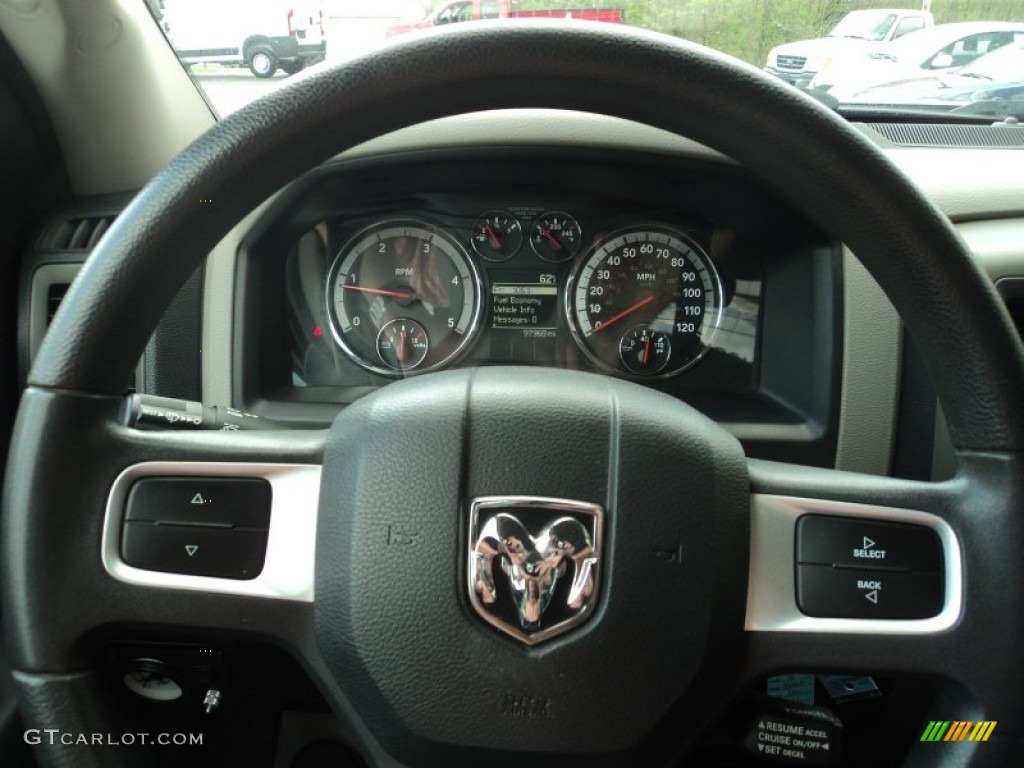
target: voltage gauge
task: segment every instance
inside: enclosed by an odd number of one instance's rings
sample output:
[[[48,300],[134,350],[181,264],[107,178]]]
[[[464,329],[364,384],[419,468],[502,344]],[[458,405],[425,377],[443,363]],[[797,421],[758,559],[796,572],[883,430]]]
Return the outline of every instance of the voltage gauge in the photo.
[[[381,328],[377,340],[377,350],[382,362],[390,368],[397,371],[412,370],[419,366],[426,358],[429,348],[429,339],[426,331],[421,324],[413,320],[400,318],[390,321]]]

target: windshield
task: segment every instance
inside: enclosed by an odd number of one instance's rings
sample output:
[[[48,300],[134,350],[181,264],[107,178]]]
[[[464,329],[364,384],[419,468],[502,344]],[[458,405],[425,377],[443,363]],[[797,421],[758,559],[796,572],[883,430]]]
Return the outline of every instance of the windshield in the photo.
[[[897,59],[897,55],[910,66],[922,68],[920,74],[932,74],[928,66],[961,67],[1024,34],[1024,4],[1018,0],[943,0],[926,13],[908,2],[905,8],[873,8],[862,0],[770,0],[485,0],[138,0],[146,3],[170,44],[219,115],[226,115],[309,68],[341,64],[375,49],[442,26],[536,17],[640,26],[709,46],[763,69],[798,88],[816,91],[815,78],[824,71],[833,77],[850,75],[861,89],[908,78],[908,71],[886,73],[864,84],[862,67],[832,67],[843,59]],[[964,37],[942,25],[967,21],[987,23],[982,37]],[[993,78],[1024,81],[1024,73],[1010,60]],[[899,106],[910,113],[935,106],[910,97]],[[828,82],[838,95],[843,92],[843,82]]]

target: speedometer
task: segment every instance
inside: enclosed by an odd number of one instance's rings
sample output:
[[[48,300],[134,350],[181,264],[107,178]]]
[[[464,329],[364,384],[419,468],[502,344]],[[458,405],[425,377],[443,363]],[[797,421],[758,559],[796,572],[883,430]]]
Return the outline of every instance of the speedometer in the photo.
[[[441,230],[417,221],[380,222],[358,233],[342,248],[329,271],[327,297],[332,332],[341,349],[359,365],[374,372],[395,376],[434,370],[445,365],[465,349],[478,327],[481,310],[481,280],[475,266],[458,243]]]
[[[568,283],[566,305],[570,327],[582,351],[601,366],[629,376],[648,378],[675,375],[695,364],[704,355],[721,320],[722,285],[710,257],[695,241],[675,230],[660,225],[620,230],[604,238],[575,269]]]

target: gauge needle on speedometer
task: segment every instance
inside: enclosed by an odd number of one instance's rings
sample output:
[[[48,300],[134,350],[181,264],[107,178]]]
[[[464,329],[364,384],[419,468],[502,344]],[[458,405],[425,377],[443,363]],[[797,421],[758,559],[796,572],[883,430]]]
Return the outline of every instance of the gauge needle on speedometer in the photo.
[[[593,328],[589,335],[597,333],[655,300],[653,293],[630,307],[620,312],[598,326]]]
[[[414,299],[414,294],[406,292],[395,291],[372,288],[353,285],[345,284],[342,286],[345,290],[349,290],[403,299]]]

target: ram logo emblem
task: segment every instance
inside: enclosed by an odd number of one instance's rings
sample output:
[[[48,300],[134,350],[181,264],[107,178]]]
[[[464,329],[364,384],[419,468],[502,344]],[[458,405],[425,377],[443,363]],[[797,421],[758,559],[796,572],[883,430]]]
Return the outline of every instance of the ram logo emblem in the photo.
[[[532,497],[486,497],[477,499],[471,505],[468,573],[469,599],[476,612],[491,625],[524,643],[532,645],[559,635],[583,622],[593,610],[597,598],[601,547],[602,509],[596,505],[573,501]]]

